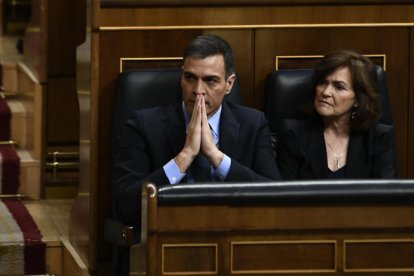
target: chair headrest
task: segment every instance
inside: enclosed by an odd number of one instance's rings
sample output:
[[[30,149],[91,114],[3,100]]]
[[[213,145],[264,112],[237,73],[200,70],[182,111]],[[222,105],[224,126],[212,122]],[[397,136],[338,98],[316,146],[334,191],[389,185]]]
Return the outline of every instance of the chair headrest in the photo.
[[[266,85],[267,100],[265,110],[267,116],[269,121],[271,130],[276,133],[279,129],[279,123],[281,119],[290,118],[300,119],[306,117],[302,109],[311,103],[314,98],[314,91],[312,78],[313,74],[313,69],[302,69],[298,70],[282,70],[274,71],[268,75]],[[380,66],[376,66],[378,82],[378,86],[381,97],[382,114],[379,122],[391,125],[393,124],[391,106],[388,90],[388,86],[385,72]]]
[[[267,78],[266,87],[267,99],[265,110],[266,115],[269,121],[271,131],[279,131],[279,123],[281,119],[288,118],[294,118],[298,119],[306,117],[301,110],[303,106],[305,106],[313,99],[312,76],[313,70],[281,70],[277,71],[273,71]]]
[[[118,82],[115,100],[114,111],[113,131],[116,133],[122,128],[128,117],[134,110],[163,105],[167,105],[181,100],[181,92],[180,79],[181,69],[177,68],[171,69],[129,70],[121,73],[118,78]]]

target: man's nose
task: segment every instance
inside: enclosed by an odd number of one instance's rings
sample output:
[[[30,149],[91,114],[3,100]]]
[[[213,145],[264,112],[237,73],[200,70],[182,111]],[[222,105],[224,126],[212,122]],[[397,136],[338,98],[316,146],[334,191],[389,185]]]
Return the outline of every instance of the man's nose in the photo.
[[[206,93],[205,88],[205,86],[202,80],[198,80],[195,85],[194,89],[194,93],[197,94],[202,94],[204,95]]]

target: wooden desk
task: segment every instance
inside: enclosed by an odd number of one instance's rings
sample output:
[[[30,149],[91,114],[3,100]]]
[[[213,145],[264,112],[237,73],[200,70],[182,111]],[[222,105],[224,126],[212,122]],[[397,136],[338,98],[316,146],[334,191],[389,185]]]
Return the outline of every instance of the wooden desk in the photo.
[[[210,193],[199,205],[184,200],[183,204],[160,202],[159,191],[150,183],[143,192],[142,243],[131,248],[131,275],[145,272],[149,275],[326,275],[362,274],[373,275],[414,275],[414,218],[413,181],[403,181],[407,188],[390,191],[390,194],[385,190],[374,196],[365,190],[347,195],[346,183],[342,183],[336,194],[330,190],[335,183],[331,183],[327,190],[317,191],[318,195],[304,196],[306,190],[294,188],[290,191],[276,187],[272,193],[281,195],[271,203],[271,196],[264,199],[264,203],[254,200],[248,205],[248,196],[236,202],[230,197],[227,205],[224,195],[216,202],[209,205],[205,203],[216,195]],[[241,193],[237,190],[233,197],[238,197]],[[381,188],[373,187],[376,194]]]

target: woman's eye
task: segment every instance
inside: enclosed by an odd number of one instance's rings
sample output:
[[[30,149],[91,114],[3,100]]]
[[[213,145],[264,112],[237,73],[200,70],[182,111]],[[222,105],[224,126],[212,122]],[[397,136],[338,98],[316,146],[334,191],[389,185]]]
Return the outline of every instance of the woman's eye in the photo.
[[[329,84],[325,81],[321,81],[317,83],[317,86],[321,89],[323,89]]]
[[[341,85],[338,85],[334,88],[336,88],[336,90],[340,91],[345,90],[345,87]]]

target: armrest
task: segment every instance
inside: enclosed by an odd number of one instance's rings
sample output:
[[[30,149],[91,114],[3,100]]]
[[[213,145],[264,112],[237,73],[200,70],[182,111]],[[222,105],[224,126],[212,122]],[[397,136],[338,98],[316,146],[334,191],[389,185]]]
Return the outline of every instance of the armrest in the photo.
[[[288,181],[261,183],[222,183],[200,184],[183,184],[161,187],[157,191],[158,205],[165,205],[204,204],[213,205],[217,204],[226,205],[277,204],[288,204],[297,203],[301,204],[314,202],[323,203],[332,203],[375,202],[375,201],[388,203],[414,200],[414,180],[401,180],[393,179],[391,180],[329,180],[307,181]]]
[[[141,221],[142,220],[140,239],[141,243],[146,241],[146,234],[148,219],[147,204],[148,188],[152,197],[156,196],[158,205],[188,205],[193,204],[198,205],[202,204],[211,205],[249,205],[256,204],[260,205],[295,204],[317,203],[322,204],[333,203],[337,204],[346,203],[380,202],[389,204],[407,202],[414,202],[414,180],[406,180],[389,179],[385,180],[328,180],[306,181],[292,181],[249,183],[216,183],[182,184],[164,186],[156,189],[155,185],[148,183],[143,185]],[[112,219],[105,219],[105,239],[117,245],[130,246],[136,243],[138,232],[132,226],[128,226],[119,221]]]
[[[135,234],[134,229],[132,226],[128,226],[117,220],[113,219],[105,219],[104,226],[104,230],[105,240],[112,243],[116,245],[125,246],[130,246],[134,244],[135,244],[134,237]]]
[[[134,226],[126,225],[122,222],[116,219],[109,218],[105,219],[104,226],[104,232],[105,240],[114,244],[115,245],[124,246],[128,247],[139,243],[145,243],[147,234],[148,214],[148,204],[147,197],[155,197],[156,189],[155,185],[147,181],[142,185],[142,196],[141,203],[142,207],[140,217],[141,215],[141,229],[134,229]]]

